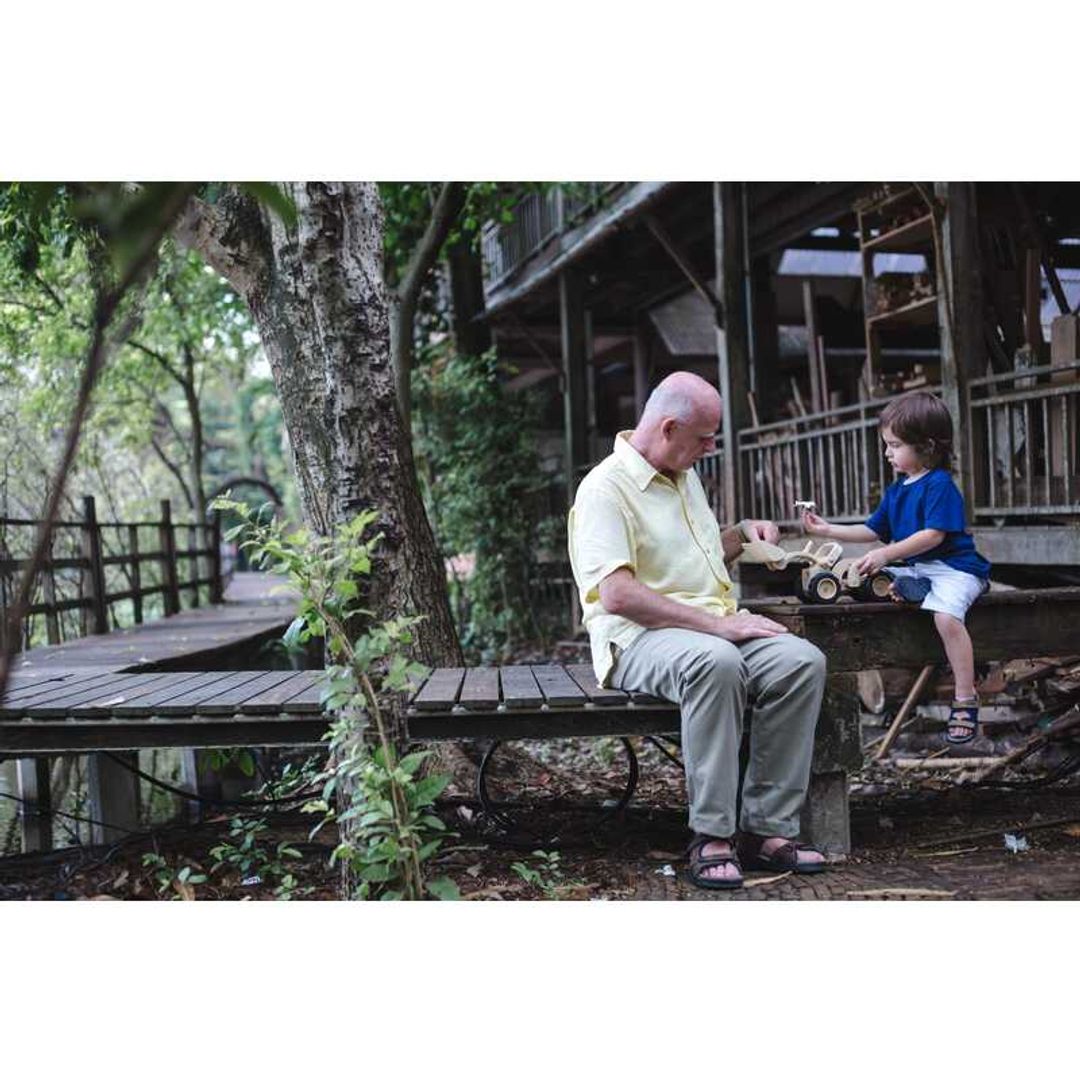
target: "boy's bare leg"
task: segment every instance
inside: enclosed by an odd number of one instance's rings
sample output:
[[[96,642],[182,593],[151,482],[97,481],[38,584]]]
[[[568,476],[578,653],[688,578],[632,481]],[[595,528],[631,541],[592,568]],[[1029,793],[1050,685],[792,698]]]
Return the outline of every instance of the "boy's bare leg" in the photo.
[[[934,612],[934,622],[945,647],[946,655],[954,675],[956,700],[973,700],[976,696],[974,686],[974,664],[973,649],[970,636],[963,621],[943,612]],[[949,736],[962,737],[968,729],[959,727],[949,727]]]

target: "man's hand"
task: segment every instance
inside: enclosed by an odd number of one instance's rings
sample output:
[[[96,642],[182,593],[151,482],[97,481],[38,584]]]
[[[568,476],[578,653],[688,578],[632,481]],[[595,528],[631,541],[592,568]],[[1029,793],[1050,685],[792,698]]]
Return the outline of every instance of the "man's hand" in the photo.
[[[748,519],[741,522],[740,524],[747,537],[748,541],[763,540],[771,544],[776,544],[780,537],[780,530],[776,524],[768,520],[752,520]]]
[[[857,572],[863,576],[870,576],[879,571],[892,560],[887,548],[883,547],[872,550],[864,555],[855,565]]]
[[[717,617],[717,628],[712,631],[714,635],[735,643],[755,638],[772,637],[789,632],[785,626],[764,616],[743,612],[734,615]]]

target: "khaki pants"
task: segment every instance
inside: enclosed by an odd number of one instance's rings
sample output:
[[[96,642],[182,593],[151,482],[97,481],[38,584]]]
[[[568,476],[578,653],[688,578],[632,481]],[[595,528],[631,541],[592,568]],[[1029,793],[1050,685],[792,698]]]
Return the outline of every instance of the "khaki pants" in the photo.
[[[736,830],[739,755],[745,708],[750,703],[750,755],[743,787],[740,829],[764,836],[797,837],[799,830],[799,816],[808,786],[814,734],[825,683],[825,657],[817,647],[792,634],[735,643],[697,631],[673,628],[644,631],[620,656],[612,676],[613,687],[645,693],[679,704],[681,711],[682,746],[690,808],[689,825],[696,833],[729,838]]]

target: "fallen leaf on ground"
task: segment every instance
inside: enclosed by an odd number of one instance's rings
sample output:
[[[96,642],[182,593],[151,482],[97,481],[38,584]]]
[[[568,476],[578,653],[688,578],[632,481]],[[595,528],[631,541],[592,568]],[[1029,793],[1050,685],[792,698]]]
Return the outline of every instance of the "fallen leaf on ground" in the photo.
[[[1074,837],[1080,837],[1080,824],[1074,824],[1063,827],[1062,832],[1065,834]]]

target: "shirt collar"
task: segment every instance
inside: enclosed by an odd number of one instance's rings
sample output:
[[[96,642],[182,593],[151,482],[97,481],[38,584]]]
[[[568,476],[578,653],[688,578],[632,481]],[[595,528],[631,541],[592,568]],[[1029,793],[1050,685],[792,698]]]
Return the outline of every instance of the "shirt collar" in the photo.
[[[630,475],[639,490],[644,491],[652,480],[661,475],[630,443],[629,439],[634,430],[626,430],[618,433],[614,443],[614,454]],[[678,480],[682,481],[682,475],[678,474]]]

